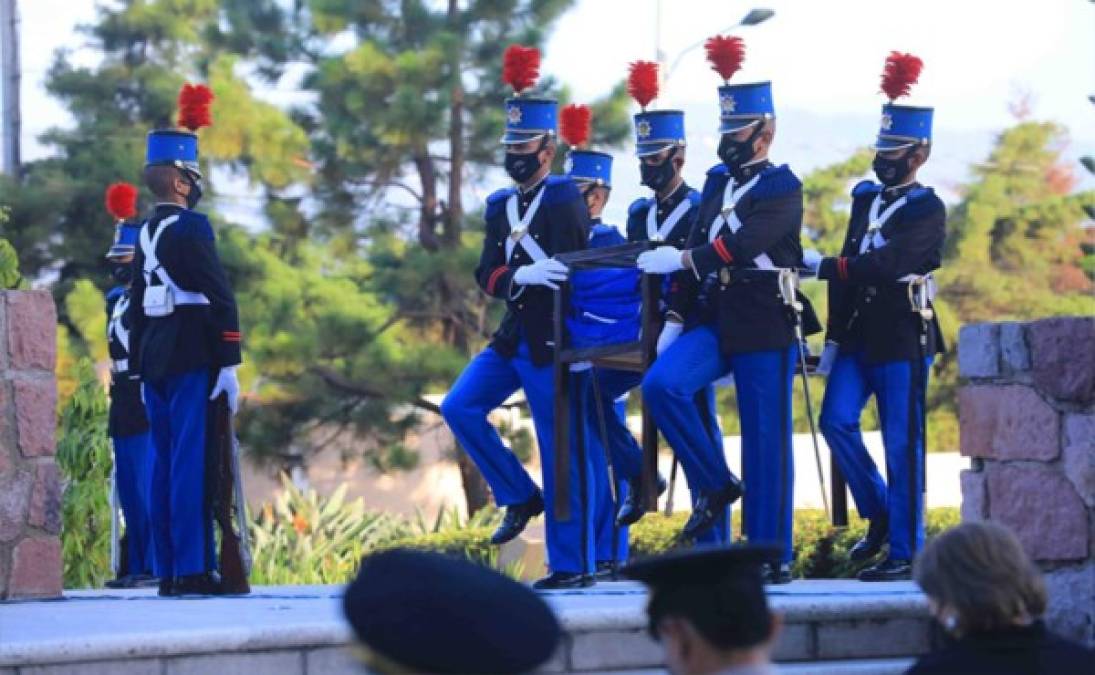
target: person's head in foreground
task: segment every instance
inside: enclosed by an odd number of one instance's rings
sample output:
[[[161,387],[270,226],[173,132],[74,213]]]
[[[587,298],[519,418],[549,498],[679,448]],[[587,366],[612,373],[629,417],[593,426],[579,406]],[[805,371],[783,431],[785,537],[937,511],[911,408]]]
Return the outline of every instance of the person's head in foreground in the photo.
[[[345,589],[344,612],[354,631],[366,666],[378,673],[457,673],[466,674],[523,673],[534,669],[552,657],[560,638],[560,627],[550,608],[530,589],[486,567],[439,554],[397,548],[365,557],[355,580]]]
[[[953,641],[947,647],[922,657],[909,673],[966,673],[1023,674],[1095,672],[1095,653],[1048,633],[1041,620],[1047,605],[1046,587],[1041,574],[1010,530],[992,522],[974,522],[963,524],[940,535],[928,543],[915,561],[913,573],[916,582],[928,597],[931,612]]]
[[[635,562],[623,570],[624,576],[641,581],[649,587],[650,597],[647,609],[650,633],[664,646],[667,668],[675,675],[698,675],[718,673],[747,675],[774,673],[770,655],[781,628],[781,619],[769,611],[762,580],[762,564],[778,556],[778,550],[769,547],[749,546],[734,546],[729,548],[686,551]]]

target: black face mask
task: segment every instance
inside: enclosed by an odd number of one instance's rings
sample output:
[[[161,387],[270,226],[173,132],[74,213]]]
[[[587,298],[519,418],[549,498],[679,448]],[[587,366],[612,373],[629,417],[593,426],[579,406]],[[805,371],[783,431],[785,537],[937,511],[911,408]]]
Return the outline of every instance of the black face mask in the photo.
[[[128,286],[131,282],[133,277],[131,264],[126,263],[124,264],[113,264],[111,270],[112,277],[119,285]]]
[[[187,206],[188,209],[194,209],[202,197],[203,193],[200,179],[196,179],[187,172],[183,172],[190,186],[190,190],[186,196]]]
[[[753,159],[755,154],[754,143],[761,133],[764,127],[763,123],[757,123],[748,138],[741,141],[735,140],[731,134],[723,134],[718,147],[718,155],[725,166],[732,171],[737,171],[746,163]]]
[[[525,153],[519,153],[507,152],[505,156],[504,167],[511,179],[522,185],[530,180],[542,166],[538,153],[543,150],[546,139],[542,139],[538,149]]]
[[[894,186],[900,184],[909,173],[911,169],[911,159],[916,147],[913,147],[897,158],[887,158],[878,153],[872,163],[872,168],[879,181],[886,186]]]
[[[640,165],[641,179],[641,183],[656,192],[661,192],[673,179],[676,174],[676,168],[673,161],[678,149],[674,147],[660,164],[652,165],[642,161]]]

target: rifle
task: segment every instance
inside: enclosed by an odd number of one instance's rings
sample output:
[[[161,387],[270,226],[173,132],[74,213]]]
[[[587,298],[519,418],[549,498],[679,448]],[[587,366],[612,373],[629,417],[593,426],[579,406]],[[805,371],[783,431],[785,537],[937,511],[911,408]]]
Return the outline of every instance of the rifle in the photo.
[[[239,449],[232,422],[232,413],[228,405],[227,396],[223,394],[210,403],[211,431],[207,455],[209,483],[207,487],[213,517],[220,530],[219,567],[225,594],[246,594],[251,591],[248,579],[251,568],[251,559],[248,534],[248,524],[239,469]],[[235,511],[235,526],[233,522],[233,511]]]

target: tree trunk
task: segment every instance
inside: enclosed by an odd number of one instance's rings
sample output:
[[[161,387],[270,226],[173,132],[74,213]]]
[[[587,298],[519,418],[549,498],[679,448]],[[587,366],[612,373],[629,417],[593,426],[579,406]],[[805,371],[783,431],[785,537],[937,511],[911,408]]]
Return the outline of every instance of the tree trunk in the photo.
[[[461,476],[463,489],[467,508],[467,513],[469,517],[481,509],[489,505],[491,500],[491,494],[488,486],[477,466],[472,462],[468,454],[458,447],[455,451],[457,461]]]
[[[450,171],[448,191],[448,205],[444,226],[444,239],[446,244],[454,246],[459,244],[463,214],[462,199],[462,176],[464,157],[463,89],[459,79],[459,68],[457,68],[456,80],[451,94],[449,140],[450,144]]]
[[[433,161],[428,155],[427,148],[423,147],[414,154],[413,160],[417,170],[422,188],[422,198],[420,210],[419,231],[419,242],[426,250],[435,251],[440,247],[435,227],[438,204],[437,195],[437,174]]]

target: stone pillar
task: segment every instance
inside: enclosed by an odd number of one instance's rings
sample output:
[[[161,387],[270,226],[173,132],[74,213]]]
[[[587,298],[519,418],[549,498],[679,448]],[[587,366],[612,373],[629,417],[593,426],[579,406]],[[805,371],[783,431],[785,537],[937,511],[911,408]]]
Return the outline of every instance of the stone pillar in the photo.
[[[971,457],[973,467],[961,475],[963,520],[991,519],[1011,527],[1044,572],[1051,600],[1047,620],[1052,630],[1095,647],[1095,317],[1062,317],[1026,323],[988,323],[963,326],[959,338],[959,373],[962,381],[958,394],[962,454]]]
[[[56,385],[54,373],[56,354],[56,313],[51,295],[46,291],[2,291],[0,295],[0,600],[23,598],[57,597],[61,593],[62,570],[60,538],[61,520],[61,488],[59,472],[54,459],[56,419]]]

